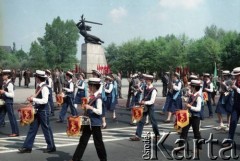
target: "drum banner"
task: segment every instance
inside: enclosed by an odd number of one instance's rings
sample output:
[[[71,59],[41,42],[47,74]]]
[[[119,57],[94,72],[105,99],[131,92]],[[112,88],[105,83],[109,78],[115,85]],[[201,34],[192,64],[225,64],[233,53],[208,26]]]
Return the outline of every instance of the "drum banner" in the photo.
[[[203,92],[203,98],[204,102],[208,101],[209,97],[208,99],[208,93],[207,92]]]
[[[132,108],[132,121],[134,120],[138,121],[137,122],[141,120],[143,116],[143,108],[140,106],[136,106]]]
[[[56,97],[56,101],[58,105],[59,106],[63,104],[64,100],[63,94],[57,94]]]
[[[180,110],[176,111],[176,118],[177,126],[178,126],[182,128],[188,125],[189,123],[189,114],[188,110]]]
[[[32,105],[26,105],[18,110],[20,121],[20,123],[22,126],[31,124],[34,120],[35,109],[34,109]]]
[[[66,132],[68,136],[80,136],[81,126],[81,117],[79,116],[69,116],[68,119],[68,123],[67,130]]]

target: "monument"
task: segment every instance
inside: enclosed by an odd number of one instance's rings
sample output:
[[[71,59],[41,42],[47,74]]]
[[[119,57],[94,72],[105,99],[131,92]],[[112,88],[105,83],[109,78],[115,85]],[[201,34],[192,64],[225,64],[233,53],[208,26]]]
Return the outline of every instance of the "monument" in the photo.
[[[90,21],[86,21],[82,14],[81,19],[76,25],[78,28],[80,33],[84,38],[85,42],[81,47],[81,60],[80,67],[87,73],[85,74],[89,74],[93,71],[91,70],[97,70],[97,66],[100,65],[107,65],[106,57],[105,56],[104,49],[101,44],[104,43],[101,39],[95,36],[89,34],[87,31],[91,31],[91,26],[86,25],[86,23],[90,23],[99,25],[103,25],[100,23]]]

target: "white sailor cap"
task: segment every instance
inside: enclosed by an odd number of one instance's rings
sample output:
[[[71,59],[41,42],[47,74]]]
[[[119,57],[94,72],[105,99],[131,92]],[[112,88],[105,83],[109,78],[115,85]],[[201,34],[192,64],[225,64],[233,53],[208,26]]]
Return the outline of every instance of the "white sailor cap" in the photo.
[[[101,79],[99,78],[89,78],[88,82],[89,86],[91,84],[100,84],[101,83]]]
[[[190,85],[193,86],[202,86],[202,84],[201,80],[191,80],[191,81]]]
[[[98,71],[96,70],[92,70],[92,74],[94,74],[98,76],[99,77],[101,77],[102,74]]]
[[[136,73],[132,75],[131,78],[135,78],[139,75]]]
[[[141,75],[146,79],[151,79],[152,80],[154,78],[153,75],[145,74]]]
[[[235,67],[237,68],[234,68],[231,74],[232,75],[240,75],[240,67]]]
[[[181,75],[177,72],[176,72],[173,74],[179,78],[180,76]]]
[[[71,71],[67,71],[66,74],[68,76],[73,77],[73,73]]]
[[[46,74],[49,73],[47,74],[51,74],[51,71],[47,69],[46,71],[45,69]]]
[[[11,73],[11,70],[9,69],[4,69],[6,70],[2,70],[3,75],[4,73],[7,74]]]
[[[45,71],[40,70],[36,70],[36,74],[35,72],[34,75],[35,77],[39,77],[46,78],[47,77],[45,73]]]
[[[206,77],[210,77],[210,74],[208,73],[204,73],[204,75],[202,76]]]
[[[85,78],[85,74],[84,73],[80,73],[80,75],[84,78]]]
[[[105,76],[105,79],[107,79],[111,81],[113,80],[112,77],[108,76]]]
[[[229,70],[223,70],[222,73],[222,75],[230,75],[231,74]]]
[[[198,79],[198,76],[196,75],[190,75],[190,77],[188,78],[193,79]]]

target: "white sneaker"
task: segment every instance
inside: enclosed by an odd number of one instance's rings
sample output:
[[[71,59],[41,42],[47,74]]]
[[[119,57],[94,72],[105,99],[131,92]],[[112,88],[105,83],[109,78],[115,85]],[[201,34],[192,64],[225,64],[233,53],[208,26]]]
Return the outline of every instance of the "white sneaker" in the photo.
[[[224,131],[227,131],[225,132],[229,131],[229,126],[227,125],[224,129]]]

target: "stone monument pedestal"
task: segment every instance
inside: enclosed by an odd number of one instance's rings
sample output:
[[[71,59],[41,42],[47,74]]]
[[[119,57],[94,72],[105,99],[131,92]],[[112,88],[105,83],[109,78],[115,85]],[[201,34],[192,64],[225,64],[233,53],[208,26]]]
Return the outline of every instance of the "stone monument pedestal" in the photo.
[[[80,65],[81,69],[83,69],[86,73],[88,78],[92,72],[92,70],[97,70],[97,66],[99,65],[103,66],[107,65],[106,57],[105,56],[104,49],[101,45],[88,43],[83,43],[81,47],[82,50],[81,55],[81,61]]]

